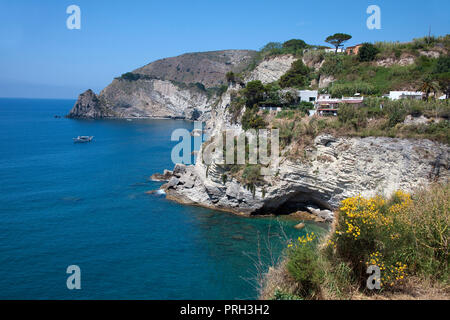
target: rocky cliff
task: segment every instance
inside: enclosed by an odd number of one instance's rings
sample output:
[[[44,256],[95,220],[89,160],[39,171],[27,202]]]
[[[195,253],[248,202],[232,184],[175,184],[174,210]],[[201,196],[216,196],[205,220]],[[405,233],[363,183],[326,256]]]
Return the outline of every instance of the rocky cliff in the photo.
[[[329,135],[318,135],[311,146],[304,149],[304,156],[296,160],[292,160],[282,157],[275,174],[264,178],[265,182],[256,187],[254,192],[234,178],[229,177],[224,181],[223,176],[228,173],[222,166],[215,163],[206,166],[202,161],[201,151],[196,164],[192,166],[177,165],[172,175],[166,178],[170,181],[161,187],[166,191],[168,199],[187,204],[198,205],[245,215],[258,214],[288,214],[300,211],[308,211],[323,220],[330,221],[334,218],[333,211],[343,199],[360,194],[364,196],[373,196],[377,194],[388,196],[394,191],[400,189],[410,192],[435,180],[448,180],[450,176],[449,146],[444,144],[427,140],[415,140],[380,137],[337,137]],[[211,137],[219,137],[224,129],[233,129],[237,133],[242,131],[240,124],[233,123],[228,112],[230,97],[237,88],[229,87],[212,113],[207,125]],[[276,60],[261,62],[246,80],[266,80],[268,74],[262,70],[273,70],[277,68]],[[278,61],[280,70],[285,68],[289,61]],[[271,77],[276,78],[278,73],[274,70]]]
[[[276,175],[266,177],[264,189],[258,186],[254,194],[233,178],[223,184],[222,175],[225,171],[218,165],[213,164],[208,167],[198,162],[195,166],[183,167],[178,165],[177,176],[164,186],[169,198],[185,203],[196,204],[243,214],[287,214],[300,210],[320,209],[316,213],[326,220],[333,219],[330,209],[336,208],[341,200],[354,195],[372,196],[379,194],[388,196],[394,191],[400,189],[410,192],[421,186],[425,186],[436,179],[449,180],[449,146],[425,140],[418,141],[376,137],[360,138],[339,138],[327,135],[321,135],[316,138],[313,145],[306,150],[307,158],[298,161],[282,160]]]
[[[240,72],[247,67],[254,59],[256,52],[247,50],[226,50],[220,51],[185,54],[177,57],[168,58],[156,61],[117,78],[97,95],[90,90],[80,95],[75,105],[67,117],[76,118],[106,118],[110,117],[123,118],[179,118],[192,120],[207,119],[210,109],[220,96],[217,88],[226,82],[225,74],[229,71]]]

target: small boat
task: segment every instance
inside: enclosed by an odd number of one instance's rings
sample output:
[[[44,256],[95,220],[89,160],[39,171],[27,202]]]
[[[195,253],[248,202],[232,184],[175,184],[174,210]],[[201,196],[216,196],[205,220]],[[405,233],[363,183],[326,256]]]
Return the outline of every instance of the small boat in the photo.
[[[92,141],[92,139],[95,137],[93,136],[78,136],[77,138],[73,138],[74,143],[84,143]]]

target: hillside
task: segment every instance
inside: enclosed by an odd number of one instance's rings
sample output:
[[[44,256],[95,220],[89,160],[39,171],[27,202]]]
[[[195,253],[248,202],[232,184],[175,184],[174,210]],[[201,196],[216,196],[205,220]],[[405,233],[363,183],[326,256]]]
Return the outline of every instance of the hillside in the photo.
[[[175,118],[195,120],[208,118],[211,107],[220,96],[226,79],[225,74],[230,71],[239,72],[248,67],[252,62],[256,53],[248,50],[225,50],[219,51],[184,54],[180,56],[159,60],[118,77],[97,96],[90,90],[82,94],[67,117],[74,118]]]
[[[195,83],[202,83],[206,88],[217,87],[226,84],[225,74],[230,71],[239,73],[244,70],[252,61],[256,53],[255,51],[245,50],[224,50],[222,51],[214,51],[206,52],[188,53],[175,57],[158,60],[133,71],[135,73],[157,78],[161,80],[167,80],[186,83],[184,84]]]

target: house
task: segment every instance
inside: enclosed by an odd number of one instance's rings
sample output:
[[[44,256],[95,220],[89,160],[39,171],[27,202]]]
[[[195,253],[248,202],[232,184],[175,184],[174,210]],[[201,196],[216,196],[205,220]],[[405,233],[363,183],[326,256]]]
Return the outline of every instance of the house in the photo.
[[[423,92],[405,91],[390,91],[389,96],[388,94],[389,99],[393,100],[406,99],[421,100],[423,96]]]
[[[337,115],[338,108],[340,104],[351,104],[357,106],[361,105],[363,103],[364,97],[360,96],[359,94],[355,94],[355,96],[351,97],[332,98],[330,94],[322,94],[318,96],[316,104],[317,113],[321,115],[326,115],[328,114]]]
[[[298,93],[300,100],[300,102],[310,102],[314,104],[315,104],[316,101],[318,96],[318,91],[316,90],[299,90]]]
[[[346,53],[349,55],[357,55],[359,51],[359,49],[364,45],[362,44],[357,44],[359,45],[351,46],[346,48]]]

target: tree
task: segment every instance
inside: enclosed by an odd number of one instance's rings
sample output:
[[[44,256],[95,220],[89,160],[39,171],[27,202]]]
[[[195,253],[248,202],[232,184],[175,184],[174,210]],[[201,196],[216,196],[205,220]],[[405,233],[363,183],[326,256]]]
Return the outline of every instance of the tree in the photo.
[[[436,65],[433,71],[435,73],[443,73],[450,72],[450,56],[448,55],[446,56],[440,56],[437,60]]]
[[[379,49],[372,44],[370,43],[364,43],[360,49],[359,49],[358,54],[359,60],[362,62],[367,61],[373,61],[378,53],[379,51]]]
[[[282,49],[282,44],[278,42],[268,42],[262,49],[261,47],[261,51],[265,52],[280,49]]]
[[[308,81],[309,68],[303,63],[301,59],[297,59],[294,63],[293,62],[291,67],[280,79],[279,83],[282,88],[291,87],[302,87],[306,85]]]
[[[292,39],[283,43],[283,48],[292,53],[295,53],[297,50],[301,49],[305,49],[307,46],[306,42],[302,40],[298,39]]]
[[[249,108],[253,108],[254,105],[259,103],[260,102],[264,99],[265,88],[261,81],[257,80],[253,81],[251,81],[247,83],[246,87],[244,90],[244,95],[246,98],[246,106]]]
[[[425,100],[428,100],[430,93],[433,92],[434,94],[435,99],[436,97],[436,93],[438,90],[439,84],[435,81],[430,76],[426,76],[422,81],[422,84],[420,90],[421,91],[425,93]]]
[[[352,36],[347,34],[341,33],[336,33],[336,34],[329,36],[326,38],[325,42],[332,44],[336,48],[335,53],[337,53],[338,48],[342,46],[344,42],[349,40],[353,37]]]

